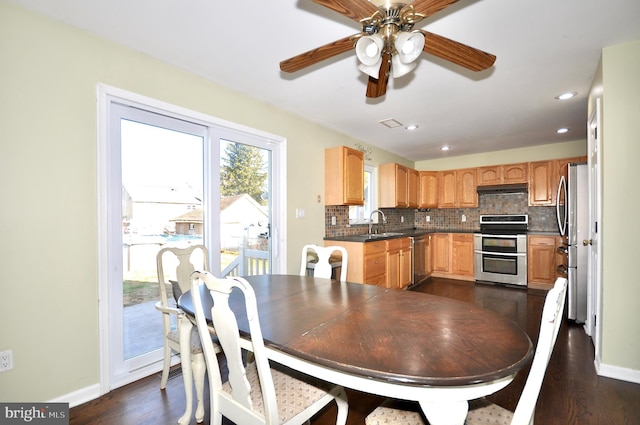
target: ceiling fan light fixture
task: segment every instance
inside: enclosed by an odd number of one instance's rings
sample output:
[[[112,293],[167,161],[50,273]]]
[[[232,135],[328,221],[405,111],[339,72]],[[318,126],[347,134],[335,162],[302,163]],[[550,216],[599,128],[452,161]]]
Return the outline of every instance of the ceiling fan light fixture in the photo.
[[[371,66],[380,62],[384,42],[381,36],[377,34],[369,36],[364,36],[359,39],[356,44],[356,55],[361,63],[366,66]]]
[[[392,74],[393,78],[398,78],[403,76],[410,72],[418,65],[414,62],[410,63],[405,63],[396,55],[392,56]]]
[[[380,78],[379,77],[380,67],[382,63],[382,58],[380,58],[377,62],[372,65],[366,65],[362,63],[358,65],[358,69],[362,72],[376,79]]]
[[[420,32],[400,32],[396,37],[394,44],[400,61],[406,64],[413,62],[418,58],[423,50],[425,42],[424,35]]]

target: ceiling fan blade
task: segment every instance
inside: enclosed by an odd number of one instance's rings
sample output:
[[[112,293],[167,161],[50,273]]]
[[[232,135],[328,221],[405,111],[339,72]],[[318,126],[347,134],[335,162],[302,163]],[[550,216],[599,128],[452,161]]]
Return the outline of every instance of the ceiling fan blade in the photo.
[[[353,49],[355,45],[355,41],[360,35],[360,33],[343,38],[298,55],[280,62],[280,69],[285,72],[291,73],[312,65],[329,58]]]
[[[425,37],[425,42],[423,51],[474,71],[480,71],[488,68],[492,66],[496,60],[496,56],[441,36],[422,30],[421,31]]]
[[[377,79],[369,77],[367,86],[366,97],[371,98],[375,98],[380,97],[386,94],[387,85],[389,77],[391,65],[391,55],[388,53],[383,53],[382,61],[379,72],[379,78]]]
[[[347,17],[356,21],[371,17],[371,16],[379,10],[375,5],[366,0],[312,0],[316,3],[326,7]]]
[[[425,18],[430,16],[447,7],[452,4],[457,2],[459,0],[416,0],[410,4],[414,9],[416,13],[424,15]]]

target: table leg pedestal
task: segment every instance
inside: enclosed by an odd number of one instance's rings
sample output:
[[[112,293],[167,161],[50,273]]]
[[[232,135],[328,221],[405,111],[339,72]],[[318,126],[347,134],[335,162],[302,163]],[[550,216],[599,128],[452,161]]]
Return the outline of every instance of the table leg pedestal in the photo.
[[[431,425],[464,425],[468,409],[468,401],[446,401],[445,400],[432,402],[426,401],[420,401],[419,403],[426,417]]]

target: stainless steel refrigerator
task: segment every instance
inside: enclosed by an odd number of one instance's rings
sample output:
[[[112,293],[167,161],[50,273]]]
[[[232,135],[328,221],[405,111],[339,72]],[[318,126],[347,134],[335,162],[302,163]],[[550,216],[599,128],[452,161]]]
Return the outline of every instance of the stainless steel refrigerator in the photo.
[[[562,176],[558,190],[557,211],[559,230],[565,241],[567,254],[567,262],[566,267],[568,278],[567,310],[568,318],[580,323],[585,323],[587,316],[587,281],[588,259],[588,247],[582,242],[589,239],[588,168],[586,163],[573,163],[568,165],[568,176],[566,183]]]

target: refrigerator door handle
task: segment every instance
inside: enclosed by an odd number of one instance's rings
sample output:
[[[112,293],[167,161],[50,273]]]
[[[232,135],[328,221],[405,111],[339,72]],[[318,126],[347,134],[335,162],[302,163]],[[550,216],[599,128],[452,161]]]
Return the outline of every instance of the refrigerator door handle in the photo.
[[[566,232],[567,222],[567,215],[568,213],[566,204],[568,203],[567,196],[567,188],[565,179],[564,175],[562,175],[559,182],[556,200],[556,206],[557,220],[560,233],[561,236],[565,236]]]

